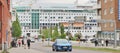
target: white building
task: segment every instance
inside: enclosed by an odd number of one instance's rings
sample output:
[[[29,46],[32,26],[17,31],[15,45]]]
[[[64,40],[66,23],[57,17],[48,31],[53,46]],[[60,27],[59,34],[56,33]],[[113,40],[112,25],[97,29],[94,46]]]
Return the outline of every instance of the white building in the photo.
[[[28,32],[29,34],[30,32],[30,35],[34,37],[35,36],[39,35],[39,32],[41,28],[45,27],[49,28],[51,26],[49,25],[54,26],[58,25],[59,27],[59,23],[63,22],[67,22],[71,20],[75,20],[75,16],[76,17],[82,16],[86,18],[86,21],[84,23],[85,28],[88,26],[92,27],[90,28],[92,29],[86,29],[87,30],[82,29],[78,30],[85,36],[92,36],[96,34],[98,30],[99,32],[100,28],[101,27],[97,27],[97,25],[98,23],[94,21],[93,23],[92,20],[101,19],[101,18],[97,16],[97,10],[94,10],[92,5],[87,5],[67,7],[61,7],[57,6],[47,7],[41,7],[39,4],[38,6],[39,2],[26,6],[20,6],[14,7],[16,10],[19,18],[18,18],[20,22],[22,29],[22,36],[26,36]],[[77,30],[76,29],[72,29],[74,30],[71,30],[71,33],[74,35],[75,34]],[[65,29],[65,31],[66,33],[68,29]],[[95,25],[92,25],[93,24]]]

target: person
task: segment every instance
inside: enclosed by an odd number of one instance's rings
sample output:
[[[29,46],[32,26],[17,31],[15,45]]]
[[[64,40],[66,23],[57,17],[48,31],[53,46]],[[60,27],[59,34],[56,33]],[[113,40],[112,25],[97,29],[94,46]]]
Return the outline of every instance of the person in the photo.
[[[21,45],[21,41],[22,40],[18,39],[18,44],[19,48]]]
[[[12,40],[11,45],[13,48],[14,46],[14,40]]]
[[[103,47],[104,45],[104,40],[101,40],[101,43]]]
[[[30,44],[31,40],[29,39],[27,39],[27,44],[29,50],[30,48]]]
[[[108,46],[108,42],[109,44],[108,40],[104,41],[106,42],[106,46]]]
[[[98,41],[96,39],[95,41],[95,46],[99,45],[98,44]]]
[[[24,39],[22,39],[22,46],[24,46]]]
[[[24,49],[26,49],[27,40],[25,38],[24,41]]]

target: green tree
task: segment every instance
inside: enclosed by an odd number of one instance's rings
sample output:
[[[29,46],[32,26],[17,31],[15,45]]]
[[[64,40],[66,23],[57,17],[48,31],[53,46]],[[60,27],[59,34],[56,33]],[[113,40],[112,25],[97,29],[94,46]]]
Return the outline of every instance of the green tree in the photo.
[[[66,34],[64,34],[64,26],[62,24],[60,27],[61,38],[65,38],[66,36]]]
[[[51,39],[53,37],[52,30],[53,26],[52,28],[51,26],[49,31],[50,33],[49,32]]]
[[[21,28],[20,24],[18,20],[18,16],[16,16],[16,22],[15,20],[12,24],[12,36],[18,38],[21,36]]]
[[[49,36],[49,30],[47,29],[43,29],[42,32],[42,36],[44,36],[46,38],[50,37]]]
[[[53,39],[54,40],[59,37],[58,27],[57,25],[54,29],[53,36],[52,35]]]
[[[82,34],[80,33],[76,33],[75,36],[78,40],[80,40],[82,36]]]

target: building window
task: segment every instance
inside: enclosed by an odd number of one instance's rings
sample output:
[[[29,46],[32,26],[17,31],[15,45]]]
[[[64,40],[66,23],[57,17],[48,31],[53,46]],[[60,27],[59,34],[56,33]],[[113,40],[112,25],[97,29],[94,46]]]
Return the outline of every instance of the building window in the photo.
[[[110,14],[114,13],[113,12],[113,8],[111,6],[110,8]]]
[[[107,27],[106,23],[104,23],[104,27]]]
[[[47,19],[47,17],[44,18]]]
[[[105,8],[104,13],[105,16],[107,13]]]
[[[110,27],[113,27],[114,23],[110,23]]]

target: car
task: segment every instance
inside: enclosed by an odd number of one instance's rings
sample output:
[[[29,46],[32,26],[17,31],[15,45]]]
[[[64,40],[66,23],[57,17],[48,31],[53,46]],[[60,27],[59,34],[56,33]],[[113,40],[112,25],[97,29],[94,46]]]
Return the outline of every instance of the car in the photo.
[[[35,43],[35,39],[33,38],[29,39],[31,40],[31,43]]]
[[[56,39],[52,46],[52,50],[55,51],[72,51],[72,44],[66,39]]]
[[[90,39],[91,43],[94,43],[96,39]]]

